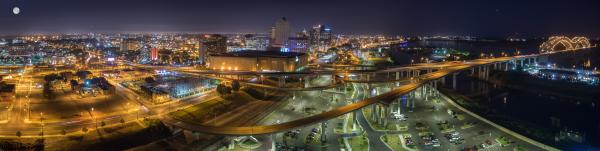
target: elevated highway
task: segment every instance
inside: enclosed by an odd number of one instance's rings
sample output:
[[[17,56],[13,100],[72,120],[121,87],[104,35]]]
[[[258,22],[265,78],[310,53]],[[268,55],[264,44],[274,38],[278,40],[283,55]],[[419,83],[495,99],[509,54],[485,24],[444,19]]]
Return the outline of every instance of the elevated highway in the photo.
[[[218,127],[202,125],[198,125],[188,124],[168,117],[164,117],[164,121],[169,124],[185,129],[209,134],[230,135],[249,135],[266,134],[280,132],[296,128],[314,124],[346,114],[378,102],[387,102],[406,94],[416,89],[422,85],[450,74],[471,68],[476,66],[489,64],[497,62],[500,62],[512,59],[513,58],[498,58],[494,59],[484,59],[471,62],[462,63],[441,69],[437,71],[422,75],[405,85],[399,87],[389,92],[373,97],[362,100],[355,103],[340,107],[323,113],[292,121],[278,124],[270,125],[247,126],[239,127]]]
[[[430,66],[426,65],[422,65],[423,68],[419,68],[419,66],[403,67],[379,71],[374,71],[383,73],[390,72],[396,72],[407,68],[412,69],[434,68],[438,68],[435,72],[431,72],[411,78],[410,82],[388,92],[350,104],[319,114],[283,123],[271,125],[242,126],[240,127],[229,127],[225,126],[221,127],[189,124],[169,117],[164,117],[163,120],[167,123],[183,129],[204,133],[223,135],[233,135],[237,136],[244,135],[248,135],[267,134],[285,131],[299,127],[307,126],[341,116],[375,103],[390,104],[390,102],[399,97],[409,93],[414,90],[423,85],[444,77],[448,75],[470,69],[472,73],[476,67],[486,67],[493,65],[498,69],[502,69],[502,63],[505,63],[504,67],[505,71],[509,68],[509,64],[517,65],[520,60],[521,65],[527,61],[530,63],[532,59],[535,64],[535,58],[539,56],[548,55],[569,51],[569,50],[558,51],[541,54],[525,55],[510,57],[491,58],[460,62],[449,62],[434,64]],[[489,73],[489,69],[479,68],[479,72]]]

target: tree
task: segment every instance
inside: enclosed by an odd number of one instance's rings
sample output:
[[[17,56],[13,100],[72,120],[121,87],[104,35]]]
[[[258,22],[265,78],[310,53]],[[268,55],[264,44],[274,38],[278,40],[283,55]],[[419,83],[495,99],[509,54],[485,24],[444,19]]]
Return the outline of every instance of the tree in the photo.
[[[84,81],[83,80],[87,79],[87,76],[92,73],[89,71],[77,71],[76,74],[80,79],[80,80]]]
[[[63,129],[62,131],[61,129],[61,134],[64,135],[66,135],[67,132]]]
[[[219,86],[218,84],[216,90],[219,95],[223,95],[223,87],[220,83]]]
[[[61,77],[57,74],[48,74],[50,75],[46,75],[45,74],[44,79],[46,82],[47,83],[49,83],[53,81],[62,79],[62,77]]]
[[[71,80],[70,83],[70,87],[71,85],[72,90],[75,90],[75,88],[78,84],[79,83],[75,80]]]
[[[82,130],[85,134],[88,130],[86,127],[83,127]]]
[[[227,86],[224,87],[225,94],[231,94],[232,92],[232,88]]]
[[[21,137],[22,135],[23,134],[19,131],[17,131],[16,134],[17,137]]]
[[[124,124],[125,122],[125,120],[121,118],[120,121],[121,124]]]
[[[147,77],[143,80],[147,83],[153,83],[157,81],[152,77]]]
[[[235,91],[239,91],[241,86],[240,87],[240,82],[238,80],[234,80],[231,85],[232,89]]]
[[[106,125],[107,124],[103,121],[101,121],[101,125],[100,123],[101,127],[102,127]]]

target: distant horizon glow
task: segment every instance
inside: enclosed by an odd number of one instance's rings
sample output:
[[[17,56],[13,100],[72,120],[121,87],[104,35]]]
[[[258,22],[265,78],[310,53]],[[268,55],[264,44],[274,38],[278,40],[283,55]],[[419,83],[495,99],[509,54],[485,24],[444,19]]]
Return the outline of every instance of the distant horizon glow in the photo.
[[[600,18],[600,10],[594,6],[600,6],[600,1],[588,0],[574,0],[567,3],[557,0],[550,0],[542,2],[509,0],[497,1],[401,1],[382,0],[360,1],[338,1],[334,0],[318,1],[314,0],[298,1],[243,1],[239,0],[221,1],[145,0],[118,1],[114,0],[93,0],[89,1],[71,0],[20,0],[16,1],[1,1],[0,5],[13,6],[13,13],[0,13],[0,20],[7,24],[0,24],[0,35],[46,34],[67,33],[268,33],[268,29],[281,17],[287,17],[292,33],[310,29],[315,25],[326,25],[334,34],[369,35],[401,35],[410,36],[433,35],[469,35],[478,37],[537,36],[567,35],[596,37],[600,36],[600,21],[593,18]],[[27,8],[27,13],[23,13],[21,8]]]

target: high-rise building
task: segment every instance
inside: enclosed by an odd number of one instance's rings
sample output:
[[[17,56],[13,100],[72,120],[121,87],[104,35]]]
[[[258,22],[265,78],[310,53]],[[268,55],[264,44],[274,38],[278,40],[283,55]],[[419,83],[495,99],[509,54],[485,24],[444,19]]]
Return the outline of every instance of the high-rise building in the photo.
[[[246,49],[250,50],[254,50],[265,51],[269,46],[269,37],[265,35],[255,35],[247,34],[249,35],[245,35],[245,45]]]
[[[138,58],[138,62],[143,64],[148,63],[150,62],[151,58],[151,51],[149,50],[147,45],[140,47],[140,56]]]
[[[226,53],[227,51],[227,38],[224,36],[216,34],[211,34],[213,35],[204,35],[200,38],[198,43],[199,53],[198,52],[199,59],[199,63],[202,64],[206,64],[207,57],[211,54],[215,54]]]
[[[311,30],[309,35],[310,37],[310,45],[313,47],[326,47],[330,45],[332,41],[333,37],[331,28],[323,25],[315,25]]]
[[[130,38],[128,39],[123,39],[121,43],[121,51],[132,51],[137,50],[141,48],[140,40],[138,39]]]
[[[285,17],[282,18],[276,21],[275,25],[271,29],[270,33],[271,35],[271,46],[276,47],[280,47],[284,46],[287,39],[289,38],[290,34],[290,30],[289,23]]]
[[[159,53],[157,48],[151,48],[151,56],[150,56],[152,61],[154,61],[158,60],[159,56]]]
[[[297,52],[306,53],[309,49],[309,40],[307,37],[302,37],[289,37],[285,47],[291,52]]]
[[[227,38],[224,36],[216,34],[211,34],[213,35],[204,35],[200,40],[201,49],[204,48],[207,50],[204,52],[213,53],[225,53],[227,50]]]

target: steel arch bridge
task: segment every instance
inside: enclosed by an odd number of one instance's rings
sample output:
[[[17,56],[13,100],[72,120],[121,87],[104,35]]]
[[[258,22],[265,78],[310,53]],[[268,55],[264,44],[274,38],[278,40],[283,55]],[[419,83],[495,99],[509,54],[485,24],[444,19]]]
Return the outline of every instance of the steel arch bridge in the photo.
[[[545,42],[540,45],[540,52],[541,54],[546,53],[550,53],[558,51],[567,50],[574,50],[581,49],[590,48],[591,46],[589,39],[585,37],[575,37],[571,38],[564,36],[552,36]],[[565,48],[563,49],[557,48],[557,46],[561,46]]]

